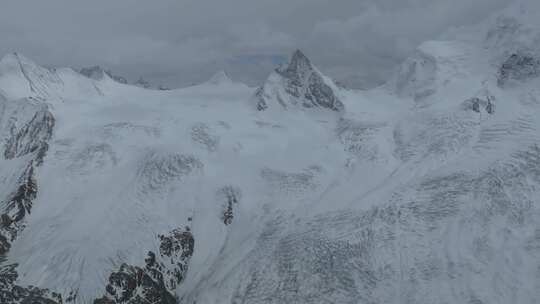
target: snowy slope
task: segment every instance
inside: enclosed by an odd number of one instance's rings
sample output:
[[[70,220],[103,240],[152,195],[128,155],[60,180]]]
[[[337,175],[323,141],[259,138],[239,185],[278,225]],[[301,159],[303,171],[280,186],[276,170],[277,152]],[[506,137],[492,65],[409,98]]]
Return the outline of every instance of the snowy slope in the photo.
[[[0,250],[0,297],[11,304],[38,297],[57,300],[59,295],[69,303],[272,303],[540,303],[540,57],[538,6],[533,1],[515,5],[476,26],[451,30],[439,40],[422,43],[413,57],[404,62],[388,85],[368,91],[350,91],[338,88],[300,52],[293,54],[290,64],[273,71],[259,90],[232,81],[222,72],[204,84],[178,90],[158,91],[121,84],[106,75],[98,79],[88,78],[70,69],[44,69],[19,54],[5,56],[0,65],[0,215],[6,214],[0,222]],[[26,292],[13,293],[15,284]]]

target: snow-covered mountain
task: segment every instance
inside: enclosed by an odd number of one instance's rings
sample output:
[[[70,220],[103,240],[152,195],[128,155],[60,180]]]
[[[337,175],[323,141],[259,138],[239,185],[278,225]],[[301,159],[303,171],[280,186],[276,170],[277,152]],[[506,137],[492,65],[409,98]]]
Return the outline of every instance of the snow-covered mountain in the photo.
[[[205,83],[209,84],[218,85],[224,85],[233,83],[233,81],[227,73],[227,72],[221,70],[217,72]]]
[[[337,87],[332,81],[321,73],[300,50],[296,50],[292,56],[291,60],[288,64],[277,69],[271,74],[265,84],[257,90],[255,97],[257,110],[262,111],[272,107],[281,107],[286,109],[290,107],[313,108],[318,108],[329,109],[333,111],[343,111],[343,104],[335,94]]]
[[[300,51],[294,52],[289,63],[273,71],[258,90],[230,80],[224,72],[202,84],[178,90],[158,91],[120,83],[109,76],[93,77],[68,69],[45,69],[19,54],[6,55],[0,62],[0,303],[171,303],[207,304],[224,303],[540,303],[540,10],[533,1],[524,1],[472,26],[451,30],[439,40],[424,42],[386,85],[366,92],[340,89]]]

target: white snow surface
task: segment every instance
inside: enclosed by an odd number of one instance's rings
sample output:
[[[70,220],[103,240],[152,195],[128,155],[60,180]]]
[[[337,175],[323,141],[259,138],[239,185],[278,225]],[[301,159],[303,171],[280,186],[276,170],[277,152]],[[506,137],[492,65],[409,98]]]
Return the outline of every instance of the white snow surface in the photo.
[[[538,40],[522,38],[537,37],[532,25],[535,3],[516,5],[477,26],[454,30],[440,40],[423,43],[414,57],[406,61],[389,84],[366,92],[333,88],[346,107],[343,113],[291,108],[257,113],[252,103],[255,89],[222,78],[189,88],[166,91],[149,90],[117,83],[106,77],[99,81],[86,78],[70,69],[44,69],[20,55],[7,55],[0,63],[0,136],[6,137],[4,122],[12,116],[24,122],[31,103],[19,101],[30,96],[34,103],[47,103],[57,122],[44,163],[37,171],[38,195],[24,229],[13,244],[7,261],[19,263],[20,284],[49,288],[64,294],[78,290],[78,303],[87,303],[103,295],[108,275],[124,262],[139,266],[148,252],[159,247],[157,235],[189,225],[195,238],[195,249],[186,278],[176,292],[182,303],[212,304],[224,303],[540,303],[540,77],[503,90],[497,86],[496,72],[506,55],[515,51],[514,36],[523,49],[540,51]],[[220,218],[224,205],[217,192],[226,185],[239,188],[242,195],[229,227]],[[1,160],[0,165],[0,200],[13,188],[13,177],[25,159]],[[495,113],[475,112],[466,106],[467,99],[494,97]],[[510,23],[521,35],[510,35]]]

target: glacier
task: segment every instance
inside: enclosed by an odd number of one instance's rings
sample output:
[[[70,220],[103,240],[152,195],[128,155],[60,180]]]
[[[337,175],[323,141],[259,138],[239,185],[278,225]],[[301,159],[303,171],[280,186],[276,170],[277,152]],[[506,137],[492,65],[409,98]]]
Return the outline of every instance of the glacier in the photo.
[[[294,52],[289,63],[275,69],[259,89],[231,80],[225,72],[219,72],[206,83],[172,90],[151,90],[121,82],[99,69],[85,75],[68,68],[44,68],[20,54],[7,54],[0,62],[0,299],[4,303],[98,303],[200,303],[540,303],[540,72],[540,8],[532,1],[524,1],[474,25],[450,30],[437,40],[424,42],[385,85],[367,91],[340,88],[301,51]]]

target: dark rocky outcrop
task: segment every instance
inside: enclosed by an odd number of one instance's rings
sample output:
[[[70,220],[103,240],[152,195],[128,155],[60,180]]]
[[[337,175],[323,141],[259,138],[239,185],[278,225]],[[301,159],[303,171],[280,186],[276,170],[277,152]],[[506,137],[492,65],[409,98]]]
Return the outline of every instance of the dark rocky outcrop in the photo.
[[[465,110],[471,110],[477,113],[482,113],[480,112],[484,111],[489,114],[494,114],[495,110],[494,97],[490,96],[487,96],[486,99],[483,99],[476,97],[471,98],[467,100],[463,103],[463,106]]]
[[[10,243],[15,240],[16,236],[24,227],[25,216],[31,212],[32,204],[37,195],[38,187],[35,176],[36,167],[41,165],[49,147],[48,143],[52,136],[55,120],[52,114],[45,105],[39,107],[29,122],[25,123],[19,128],[12,126],[10,130],[10,136],[6,142],[4,156],[7,159],[12,159],[32,155],[18,179],[17,188],[2,201],[0,203],[2,212],[0,215],[0,255],[7,253],[10,247]]]
[[[0,256],[6,254],[11,247],[10,243],[14,241],[18,234],[24,227],[25,216],[31,212],[32,204],[37,194],[37,184],[35,178],[35,171],[34,166],[31,162],[27,169],[20,178],[19,185],[16,191],[10,195],[8,199],[4,204],[4,213],[0,215]]]
[[[34,115],[30,121],[22,126],[19,130],[14,129],[10,130],[12,134],[7,141],[4,155],[6,159],[11,159],[35,153],[35,160],[38,166],[41,164],[48,149],[48,143],[52,136],[55,123],[55,118],[49,110],[47,106],[43,105]]]
[[[42,164],[47,151],[55,123],[54,117],[45,104],[40,104],[30,120],[19,127],[12,123],[9,128],[8,138],[5,145],[4,157],[8,160],[23,157],[29,157],[28,162],[23,166],[15,190],[0,201],[0,245],[0,303],[5,304],[62,304],[62,299],[61,295],[50,291],[32,286],[24,287],[15,284],[18,274],[16,270],[18,264],[2,264],[3,260],[11,247],[11,243],[15,240],[17,236],[24,228],[27,215],[31,212],[32,206],[38,191],[38,185],[36,179],[36,168]],[[33,102],[26,100],[21,100],[20,102]]]
[[[171,304],[176,304],[177,300],[174,295],[174,291],[178,285],[183,281],[188,269],[189,260],[193,254],[194,248],[194,238],[188,227],[185,230],[177,229],[166,235],[158,235],[160,241],[159,252],[158,256],[153,251],[148,252],[144,267],[133,266],[123,263],[117,272],[113,272],[109,277],[109,282],[106,287],[106,294],[101,298],[95,300],[93,304],[115,304],[119,303],[138,304],[148,303]]]
[[[16,270],[17,264],[10,264],[12,265],[0,266],[0,303],[5,304],[62,304],[63,302],[60,294],[52,292],[47,289],[43,289],[32,286],[24,287],[14,284],[18,277],[18,274]]]
[[[122,84],[126,84],[128,83],[127,79],[121,76],[115,75],[109,70],[106,70],[99,66],[93,66],[91,67],[83,68],[78,72],[81,74],[89,78],[96,80],[101,80],[106,75],[115,81]]]
[[[241,197],[241,193],[239,189],[232,186],[226,186],[218,191],[218,197],[220,201],[225,203],[222,206],[222,210],[221,219],[225,225],[231,225],[234,218],[234,210],[239,202]]]
[[[268,102],[265,96],[265,92],[264,87],[259,87],[255,92],[255,96],[256,102],[257,100],[256,107],[257,111],[263,111],[267,110],[269,106],[268,103]]]
[[[257,111],[262,111],[267,110],[271,103],[277,103],[286,108],[293,105],[298,105],[307,108],[320,108],[327,109],[338,112],[344,110],[344,106],[335,93],[333,89],[325,80],[323,75],[314,67],[309,59],[298,49],[294,53],[288,65],[275,70],[265,85],[257,90],[255,94]],[[283,89],[285,95],[278,93],[279,89]],[[276,85],[282,88],[275,88]]]
[[[191,137],[193,142],[210,152],[215,152],[219,148],[220,138],[219,136],[215,135],[213,131],[207,124],[203,123],[195,123],[191,128]]]
[[[141,77],[134,83],[134,85],[142,88],[146,88],[147,89],[152,87],[152,85],[148,81]]]
[[[540,76],[540,59],[537,58],[531,55],[520,53],[514,53],[503,63],[499,70],[497,82],[499,87],[503,87],[511,81],[523,81]]]
[[[167,268],[164,274],[167,279],[165,283],[167,287],[171,290],[175,289],[183,280],[187,271],[189,261],[194,251],[194,239],[189,227],[185,231],[178,229],[171,232],[168,236],[160,235],[159,238],[161,242],[159,250],[161,258],[170,262],[167,267],[161,263],[159,268]]]
[[[163,276],[149,262],[144,268],[122,264],[119,270],[111,274],[109,278],[109,283],[106,287],[107,296],[101,298],[94,301],[94,304],[109,303],[127,303],[138,304],[149,303],[172,304],[176,304],[176,299],[165,287],[163,280]],[[153,255],[151,252],[149,256]]]

